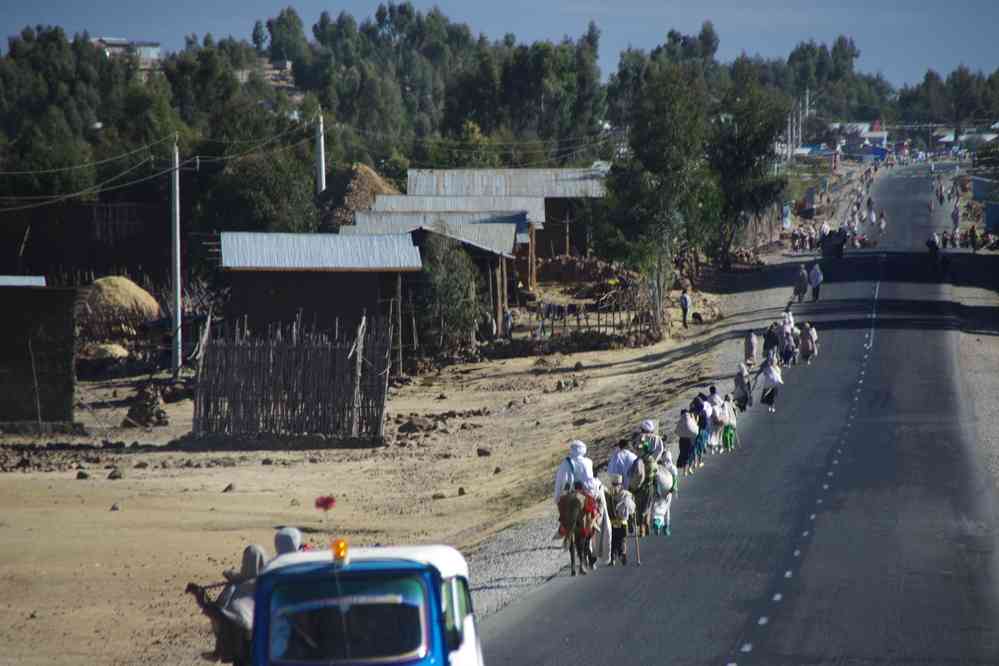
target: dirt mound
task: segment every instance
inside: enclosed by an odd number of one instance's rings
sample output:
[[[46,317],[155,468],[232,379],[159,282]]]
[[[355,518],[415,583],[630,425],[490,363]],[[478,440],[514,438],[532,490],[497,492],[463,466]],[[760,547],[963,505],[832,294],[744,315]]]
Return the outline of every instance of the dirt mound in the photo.
[[[351,167],[334,172],[329,180],[328,185],[321,198],[320,205],[321,223],[324,229],[331,230],[347,224],[353,224],[355,211],[370,210],[376,195],[383,194],[400,194],[398,189],[368,166],[360,163],[355,163]]]

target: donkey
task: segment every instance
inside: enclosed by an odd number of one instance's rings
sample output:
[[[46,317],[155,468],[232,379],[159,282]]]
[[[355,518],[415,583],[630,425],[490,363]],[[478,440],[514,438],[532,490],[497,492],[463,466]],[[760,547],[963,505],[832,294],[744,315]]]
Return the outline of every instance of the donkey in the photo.
[[[590,563],[589,542],[592,534],[593,520],[593,500],[583,493],[581,482],[575,482],[574,488],[570,490],[567,483],[564,494],[560,497],[558,503],[560,528],[559,533],[563,540],[563,546],[569,550],[570,556],[571,577],[576,575],[576,559],[579,558],[579,571],[581,575],[586,575],[587,567]]]

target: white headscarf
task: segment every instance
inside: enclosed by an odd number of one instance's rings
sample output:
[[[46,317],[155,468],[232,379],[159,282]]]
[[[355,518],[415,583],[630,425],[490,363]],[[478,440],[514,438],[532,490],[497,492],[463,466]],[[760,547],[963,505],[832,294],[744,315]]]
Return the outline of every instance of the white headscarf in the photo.
[[[570,457],[575,458],[579,458],[585,456],[587,452],[587,447],[585,443],[580,440],[574,440],[569,443]]]
[[[652,434],[655,432],[655,423],[651,420],[647,419],[642,421],[640,426],[643,433]]]

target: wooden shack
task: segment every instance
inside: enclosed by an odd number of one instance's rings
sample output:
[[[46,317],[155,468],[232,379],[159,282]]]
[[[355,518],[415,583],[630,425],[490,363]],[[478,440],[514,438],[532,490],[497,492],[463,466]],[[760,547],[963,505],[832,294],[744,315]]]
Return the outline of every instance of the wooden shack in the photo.
[[[46,287],[45,277],[37,276],[0,276],[0,310],[14,314],[0,330],[0,418],[0,422],[10,422],[43,424],[72,422],[74,414],[75,367],[75,310],[78,294],[76,289],[59,289]]]

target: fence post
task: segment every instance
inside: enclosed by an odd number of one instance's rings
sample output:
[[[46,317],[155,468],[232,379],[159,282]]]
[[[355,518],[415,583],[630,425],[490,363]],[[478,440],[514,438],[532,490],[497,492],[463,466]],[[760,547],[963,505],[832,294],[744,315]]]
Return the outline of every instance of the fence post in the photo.
[[[355,358],[354,361],[353,388],[353,394],[351,408],[351,437],[359,437],[360,421],[361,399],[361,380],[363,368],[363,361],[364,345],[366,322],[366,316],[362,316],[358,329],[354,349]]]

